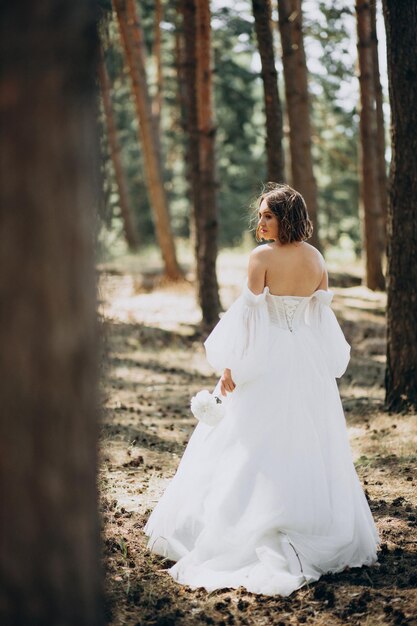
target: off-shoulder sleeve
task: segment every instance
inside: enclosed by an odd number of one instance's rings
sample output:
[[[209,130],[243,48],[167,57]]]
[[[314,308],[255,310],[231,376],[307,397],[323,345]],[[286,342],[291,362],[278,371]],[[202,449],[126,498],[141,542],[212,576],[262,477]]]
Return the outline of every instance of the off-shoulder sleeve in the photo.
[[[310,325],[317,338],[324,353],[331,373],[336,378],[340,378],[345,372],[349,363],[350,359],[351,346],[346,339],[335,314],[331,307],[331,303],[334,295],[333,291],[317,290],[311,298],[305,312],[305,318],[306,324]]]
[[[245,285],[240,296],[223,315],[220,320],[204,343],[207,359],[214,369],[219,371],[229,368],[232,373],[232,378],[236,384],[244,383],[257,377],[265,371],[269,337],[269,319],[266,298],[268,287],[264,289],[263,293],[256,295]]]

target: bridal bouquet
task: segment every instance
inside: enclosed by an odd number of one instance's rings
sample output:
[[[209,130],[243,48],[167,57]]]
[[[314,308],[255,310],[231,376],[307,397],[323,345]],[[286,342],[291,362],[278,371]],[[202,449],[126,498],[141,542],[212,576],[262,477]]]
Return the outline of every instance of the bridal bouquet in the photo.
[[[196,419],[210,426],[214,426],[220,422],[224,416],[225,410],[225,406],[224,401],[217,395],[215,395],[218,388],[218,384],[212,394],[206,389],[200,391],[194,396],[191,399],[190,405],[191,407],[191,411]]]

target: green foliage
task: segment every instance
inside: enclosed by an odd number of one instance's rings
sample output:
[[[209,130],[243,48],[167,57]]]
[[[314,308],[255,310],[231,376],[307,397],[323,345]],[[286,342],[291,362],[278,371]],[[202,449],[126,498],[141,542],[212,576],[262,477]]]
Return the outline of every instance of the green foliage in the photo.
[[[258,75],[250,69],[252,56],[256,53],[249,12],[245,17],[228,7],[213,14],[214,86],[215,115],[217,130],[216,158],[219,193],[220,243],[226,245],[239,243],[248,226],[248,206],[250,198],[257,191],[265,172],[264,137],[264,123],[262,111],[262,88]],[[171,4],[164,3],[164,20],[162,24],[163,100],[161,133],[165,180],[175,234],[186,237],[189,233],[189,203],[184,160],[185,138],[181,124],[175,55],[176,14]],[[125,68],[116,22],[113,15],[109,28],[106,62],[113,86],[112,99],[118,126],[123,158],[141,239],[145,244],[154,240],[154,232],[144,178],[143,160],[137,136],[137,123],[129,76]],[[104,150],[104,183],[107,208],[103,210],[107,227],[121,229],[118,205],[118,196],[108,152]],[[154,32],[153,2],[147,1],[139,7],[146,39],[148,80],[151,94],[156,92],[156,68],[151,55]]]
[[[313,154],[318,185],[320,236],[324,246],[339,244],[341,238],[348,238],[356,254],[360,254],[361,244],[361,236],[359,214],[359,175],[358,171],[359,139],[359,119],[357,111],[357,78],[355,74],[355,59],[349,49],[350,40],[355,31],[355,17],[351,10],[340,0],[330,1],[319,1],[313,19],[305,19],[305,31],[306,47],[314,48],[321,63],[309,65],[309,80],[312,99]]]
[[[342,240],[359,255],[361,247],[361,232],[358,207],[359,201],[357,85],[352,39],[355,35],[355,16],[343,0],[317,0],[314,10],[305,15],[305,41],[309,66],[309,85],[312,97],[313,153],[319,192],[319,214],[320,234],[324,245],[338,245]],[[216,157],[221,245],[238,245],[249,225],[249,206],[265,179],[266,166],[263,92],[250,1],[246,0],[237,3],[212,3],[213,74],[216,133]],[[169,200],[174,231],[177,236],[188,237],[190,205],[185,162],[185,137],[181,122],[176,63],[177,18],[175,4],[164,0],[162,30],[163,94],[161,130],[165,183]],[[131,93],[130,77],[125,69],[115,16],[108,23],[106,62],[113,85],[113,102],[136,221],[140,231],[140,241],[145,244],[154,242],[155,237],[144,177],[143,159],[137,136],[137,120]],[[121,222],[118,209],[118,197],[108,153],[104,150],[103,162],[105,198],[102,214],[107,227],[121,234]],[[146,43],[148,80],[152,97],[156,90],[156,68],[152,54],[155,31],[154,0],[146,0],[138,5]]]
[[[220,243],[226,245],[240,243],[244,232],[248,230],[249,216],[249,206],[252,196],[256,194],[265,175],[266,166],[264,117],[262,111],[262,85],[259,75],[251,69],[253,56],[256,52],[252,22],[249,13],[245,14],[232,8],[223,8],[213,14],[213,40],[215,73],[214,78],[216,120],[217,124],[217,175],[219,182],[219,191]]]

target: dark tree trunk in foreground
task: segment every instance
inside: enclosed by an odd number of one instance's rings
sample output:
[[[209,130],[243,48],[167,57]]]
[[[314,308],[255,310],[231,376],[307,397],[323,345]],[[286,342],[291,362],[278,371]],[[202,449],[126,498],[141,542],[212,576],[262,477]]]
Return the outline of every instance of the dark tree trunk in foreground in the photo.
[[[124,48],[132,82],[132,86],[140,132],[143,152],[148,192],[154,219],[157,238],[164,262],[166,277],[174,281],[182,278],[182,273],[178,265],[164,185],[160,142],[153,117],[146,75],[143,34],[136,9],[135,0],[112,0],[117,15],[122,43]]]
[[[294,188],[302,194],[306,202],[309,214],[314,226],[314,232],[310,242],[319,248],[319,239],[317,213],[317,187],[313,169],[310,115],[308,85],[308,75],[303,40],[301,0],[279,0],[278,4],[279,16],[279,25],[281,37],[283,56],[283,63],[286,97],[286,103],[290,129],[290,146],[292,181]]]
[[[364,209],[364,224],[366,263],[366,283],[369,288],[375,290],[385,290],[385,280],[382,269],[382,258],[385,246],[385,218],[382,210],[378,155],[378,123],[376,109],[375,80],[372,43],[371,38],[372,27],[371,22],[370,5],[368,0],[356,0],[358,47],[358,51],[360,74],[360,96],[361,100],[360,121],[361,149],[362,184],[362,194]]]
[[[126,241],[130,250],[136,250],[138,246],[138,241],[137,232],[130,203],[128,186],[122,162],[121,153],[121,147],[117,135],[117,129],[112,106],[110,81],[107,70],[103,53],[101,51],[99,67],[99,73],[103,105],[106,121],[108,142],[119,196],[119,206],[123,224],[123,228]]]
[[[255,27],[259,52],[261,59],[266,121],[267,176],[269,181],[278,182],[284,182],[285,176],[283,141],[283,125],[281,104],[279,96],[277,71],[275,65],[275,59],[271,21],[271,0],[252,0],[253,13],[255,21]]]
[[[386,247],[386,227],[387,211],[388,195],[387,172],[385,156],[386,145],[385,136],[385,125],[383,107],[383,93],[380,78],[378,51],[377,26],[377,0],[373,0],[370,4],[371,28],[371,39],[375,93],[377,122],[377,150],[378,168],[379,190],[381,211],[384,223],[383,227],[384,235],[384,251]]]
[[[188,134],[189,145],[188,149],[195,225],[195,237],[199,301],[202,311],[204,325],[206,329],[212,328],[218,320],[220,305],[216,272],[217,244],[217,234],[218,230],[214,148],[215,136],[212,107],[211,52],[210,11],[208,0],[182,0],[180,5],[183,16],[185,66]]]
[[[96,491],[98,418],[96,294],[93,233],[96,219],[98,168],[97,98],[96,89],[98,39],[96,31],[97,7],[93,0],[44,0],[42,4],[27,1],[3,3],[1,10],[0,124],[1,128],[0,245],[0,621],[3,626],[98,626],[103,624],[97,495]]]
[[[417,243],[417,210],[416,206],[417,190],[417,58],[415,52],[415,35],[417,31],[417,3],[401,3],[396,0],[384,0],[384,13],[387,35],[388,69],[392,118],[392,158],[390,174],[390,187],[387,228],[387,254],[388,258],[387,281],[387,336],[386,405],[391,410],[401,410],[409,405],[417,410],[417,295],[416,291],[417,279],[416,249]]]

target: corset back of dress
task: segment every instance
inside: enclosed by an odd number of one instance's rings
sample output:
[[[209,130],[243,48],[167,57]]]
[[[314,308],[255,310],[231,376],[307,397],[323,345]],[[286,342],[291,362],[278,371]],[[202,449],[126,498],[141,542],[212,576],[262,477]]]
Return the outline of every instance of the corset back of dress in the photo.
[[[268,293],[266,298],[270,320],[272,324],[281,328],[286,329],[292,332],[299,326],[303,319],[302,312],[308,304],[309,297],[297,296],[281,296],[273,295]]]

